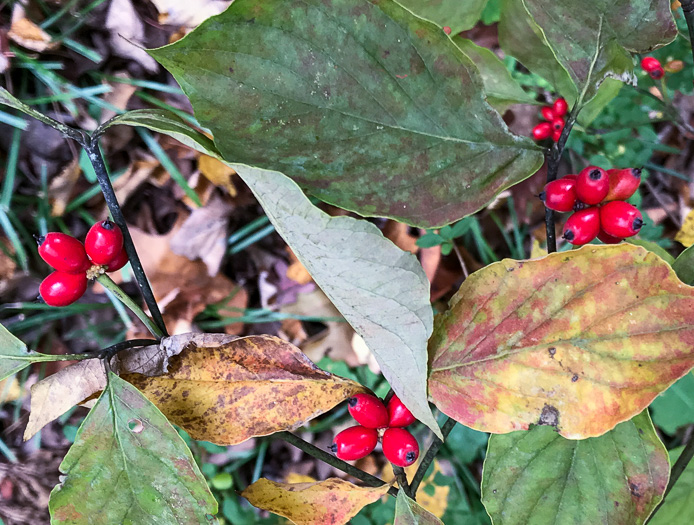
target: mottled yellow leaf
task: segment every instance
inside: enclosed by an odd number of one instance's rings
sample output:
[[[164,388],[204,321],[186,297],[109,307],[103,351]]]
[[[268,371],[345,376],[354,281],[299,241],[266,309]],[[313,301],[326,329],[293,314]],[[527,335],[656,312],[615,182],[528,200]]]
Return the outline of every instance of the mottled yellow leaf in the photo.
[[[686,247],[694,246],[694,209],[688,213],[680,229],[675,236],[675,240],[679,242]]]
[[[437,473],[442,473],[441,465],[438,459],[434,459],[432,472],[428,476],[423,479],[417,492],[417,503],[423,508],[437,517],[442,518],[445,513],[448,506],[448,499],[450,491],[450,487],[436,485],[435,480]],[[393,472],[391,463],[387,463],[382,470],[382,479],[395,481],[395,476]],[[408,480],[411,480],[419,467],[419,460],[418,462],[404,469]]]
[[[356,393],[366,390],[356,382],[335,376],[318,368],[295,346],[278,338],[269,336],[254,336],[235,340],[214,348],[192,345],[171,359],[168,374],[156,377],[148,377],[138,374],[124,374],[124,378],[138,388],[174,423],[182,427],[194,438],[222,445],[238,444],[251,437],[268,435],[279,431],[296,429]]]
[[[262,478],[247,488],[241,493],[252,505],[287,518],[297,525],[338,525],[345,524],[365,506],[376,501],[388,492],[390,485],[385,485],[378,487],[361,487],[337,478],[330,478],[321,482],[288,484],[275,482]]]

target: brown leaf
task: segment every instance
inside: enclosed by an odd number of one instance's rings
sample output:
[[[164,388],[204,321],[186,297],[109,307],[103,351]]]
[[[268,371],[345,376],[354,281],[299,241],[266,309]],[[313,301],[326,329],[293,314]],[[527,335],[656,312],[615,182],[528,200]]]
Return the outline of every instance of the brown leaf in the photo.
[[[330,478],[322,482],[288,484],[275,482],[262,478],[246,488],[241,494],[253,505],[287,518],[297,525],[338,525],[345,524],[365,506],[378,500],[388,492],[389,484],[378,487],[361,487],[337,478]]]
[[[190,29],[194,28],[207,18],[219,14],[225,10],[231,2],[230,0],[196,0],[194,3],[189,0],[153,0],[152,2],[160,13],[159,18],[159,23],[168,25],[181,26]]]
[[[302,285],[307,284],[314,281],[308,271],[295,255],[291,249],[287,246],[287,251],[289,255],[290,263],[286,271],[286,277]]]
[[[107,13],[105,26],[110,33],[110,43],[115,55],[136,61],[152,74],[159,69],[157,63],[144,49],[144,26],[133,6],[131,0],[112,0]]]
[[[275,337],[267,336],[254,336],[235,340],[214,348],[188,345],[182,353],[172,358],[168,374],[157,377],[148,377],[137,374],[124,374],[124,378],[139,389],[174,423],[185,429],[192,437],[222,445],[238,444],[252,437],[266,435],[283,430],[293,430],[332,408],[355,393],[365,391],[361,385],[320,370],[293,345]]]
[[[416,244],[417,239],[410,233],[410,227],[406,224],[392,220],[388,220],[382,230],[384,236],[393,242],[397,246],[403,250],[416,254],[419,250],[419,248]]]
[[[75,186],[81,174],[81,169],[79,165],[79,158],[75,156],[62,170],[59,175],[53,178],[50,183],[48,190],[48,198],[51,203],[51,216],[55,217],[59,217],[63,215],[72,195]]]
[[[211,182],[216,185],[226,189],[230,196],[233,197],[237,195],[237,191],[235,186],[232,181],[232,177],[237,173],[232,168],[215,158],[207,155],[201,155],[198,159],[198,168],[203,175]]]
[[[13,14],[13,19],[8,36],[11,40],[23,47],[40,53],[57,46],[51,43],[51,37],[38,26],[28,19],[22,16],[16,18]]]

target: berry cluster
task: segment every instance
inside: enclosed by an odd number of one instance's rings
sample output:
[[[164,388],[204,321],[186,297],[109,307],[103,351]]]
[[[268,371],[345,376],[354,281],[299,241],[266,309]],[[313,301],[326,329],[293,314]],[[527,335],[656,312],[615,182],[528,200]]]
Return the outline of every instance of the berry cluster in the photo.
[[[597,238],[607,244],[615,244],[626,238],[637,234],[643,223],[640,210],[625,201],[634,194],[640,183],[641,170],[633,168],[604,170],[595,166],[589,166],[576,175],[572,174],[548,183],[539,197],[548,209],[561,212],[576,211],[566,221],[563,232],[563,239],[574,245],[583,245]]]
[[[546,106],[542,108],[541,113],[546,122],[542,122],[533,128],[532,133],[535,140],[544,140],[551,137],[554,142],[558,142],[565,125],[565,121],[564,117],[568,111],[568,105],[565,99],[560,97],[556,100],[552,106]]]
[[[40,285],[39,290],[42,299],[50,306],[66,306],[78,300],[86,290],[89,272],[93,277],[105,271],[111,272],[121,269],[129,260],[124,248],[122,232],[113,222],[106,220],[94,224],[87,233],[84,245],[74,237],[60,232],[52,232],[38,239],[38,251],[43,260],[56,270],[45,278]]]
[[[414,436],[403,428],[413,423],[416,419],[395,394],[386,405],[376,396],[368,394],[358,394],[348,399],[348,410],[359,425],[348,428],[337,434],[330,448],[341,460],[356,460],[364,457],[373,451],[380,438],[382,445],[383,453],[392,464],[402,467],[407,467],[415,462],[419,454],[419,446]]]
[[[656,80],[660,79],[665,75],[665,71],[659,60],[653,57],[648,56],[641,59],[641,66],[643,70],[647,72],[652,79]]]

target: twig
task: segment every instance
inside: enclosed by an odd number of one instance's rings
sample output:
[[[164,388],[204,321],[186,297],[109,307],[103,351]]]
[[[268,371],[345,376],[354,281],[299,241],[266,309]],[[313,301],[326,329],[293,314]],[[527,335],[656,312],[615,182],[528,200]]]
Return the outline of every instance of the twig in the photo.
[[[692,55],[694,58],[694,0],[680,0],[680,2],[684,15],[688,28],[689,35],[689,39],[692,51]]]
[[[414,500],[417,490],[423,479],[430,465],[436,456],[443,442],[438,437],[434,436],[433,441],[421,462],[410,484],[410,492]],[[448,436],[456,424],[455,420],[449,417],[446,421],[441,430],[444,439]]]
[[[101,274],[96,280],[109,291],[114,295],[140,319],[154,337],[160,340],[164,335],[157,325],[152,322],[152,321],[136,303],[106,274]]]
[[[146,303],[151,313],[153,319],[161,334],[167,335],[166,327],[153,294],[151,287],[143,270],[142,265],[134,245],[126,222],[119,205],[108,175],[107,170],[99,149],[97,140],[93,139],[83,145],[93,166],[104,197],[114,221],[122,231],[125,249],[132,267],[134,275]]]
[[[412,495],[405,470],[401,467],[392,465],[393,471],[398,482],[399,487],[410,497],[412,497]]]
[[[375,487],[386,485],[384,481],[367,473],[362,470],[339,459],[318,447],[307,442],[295,435],[289,432],[283,431],[274,435],[293,445],[309,455],[322,461],[362,481],[370,486]],[[391,486],[387,492],[392,496],[397,496],[398,490]]]
[[[98,352],[100,358],[105,359],[109,359],[118,353],[124,350],[137,347],[141,347],[158,344],[158,341],[154,339],[133,339],[120,342],[103,349]]]
[[[461,252],[455,242],[456,241],[451,241],[452,243],[453,249],[457,257],[465,278],[467,279],[468,275],[469,275],[467,267]]]

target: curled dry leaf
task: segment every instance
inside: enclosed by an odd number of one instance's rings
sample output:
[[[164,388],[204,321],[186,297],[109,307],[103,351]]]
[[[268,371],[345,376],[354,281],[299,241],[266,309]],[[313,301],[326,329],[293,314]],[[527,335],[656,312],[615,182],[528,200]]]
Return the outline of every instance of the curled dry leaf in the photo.
[[[309,483],[279,483],[262,478],[246,488],[241,494],[253,505],[287,518],[297,525],[344,525],[365,506],[378,500],[388,492],[390,485],[386,484],[379,487],[361,487],[337,478],[330,478],[324,481]]]
[[[610,246],[591,246],[530,261],[505,260],[491,265],[471,275],[451,301],[449,311],[437,318],[430,343],[431,361],[429,391],[437,406],[446,414],[475,429],[498,434],[528,428],[530,424],[552,425],[563,436],[574,439],[598,436],[642,411],[653,399],[694,366],[694,288],[682,283],[668,264],[643,248],[625,244]]]
[[[233,445],[255,436],[261,436],[284,430],[293,430],[332,408],[354,394],[366,390],[361,385],[320,370],[296,347],[276,337],[254,336],[235,340],[217,347],[189,346],[180,354],[171,359],[169,371],[165,376],[149,377],[138,374],[124,374],[124,378],[139,389],[174,423],[185,429],[192,437],[222,445]]]

